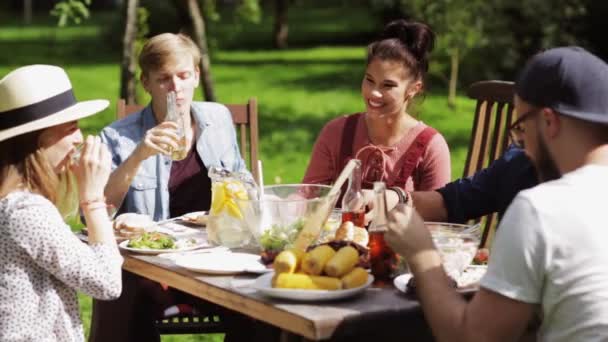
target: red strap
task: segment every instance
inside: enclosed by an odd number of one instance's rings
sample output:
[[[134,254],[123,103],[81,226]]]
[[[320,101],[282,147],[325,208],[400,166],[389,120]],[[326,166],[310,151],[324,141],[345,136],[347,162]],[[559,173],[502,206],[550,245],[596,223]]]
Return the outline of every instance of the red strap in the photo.
[[[400,186],[404,188],[408,179],[412,176],[414,170],[419,160],[425,151],[430,141],[437,132],[433,127],[427,127],[418,134],[404,155],[405,160],[402,169],[401,177],[396,178],[395,183],[404,183],[402,184],[392,184],[386,186]]]
[[[349,160],[353,158],[353,147],[356,130],[359,120],[363,113],[358,113],[347,116],[344,127],[342,131],[342,138],[340,147],[337,173],[335,176],[336,178],[345,166]],[[347,183],[342,186],[339,198],[337,199],[336,206],[341,208],[342,202],[342,198],[345,192],[347,191],[348,183]]]
[[[342,138],[339,155],[339,165],[338,172],[342,172],[341,171],[347,163],[353,156],[353,149],[354,139],[358,122],[363,113],[356,113],[358,114],[349,115],[346,119],[344,127],[342,133]]]

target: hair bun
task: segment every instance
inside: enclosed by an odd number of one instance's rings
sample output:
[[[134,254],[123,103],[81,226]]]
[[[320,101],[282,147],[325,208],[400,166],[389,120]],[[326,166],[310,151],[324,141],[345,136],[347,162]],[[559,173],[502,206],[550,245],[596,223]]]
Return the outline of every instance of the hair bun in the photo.
[[[419,61],[425,61],[427,54],[433,50],[434,46],[435,35],[428,25],[417,22],[411,22],[401,19],[391,22],[386,25],[381,35],[380,40],[387,39],[391,39],[395,38],[401,41]]]

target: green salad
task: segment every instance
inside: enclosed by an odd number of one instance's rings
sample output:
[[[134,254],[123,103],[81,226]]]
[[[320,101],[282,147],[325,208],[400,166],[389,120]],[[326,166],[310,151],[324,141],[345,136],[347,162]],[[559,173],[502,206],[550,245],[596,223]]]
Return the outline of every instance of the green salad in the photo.
[[[146,249],[176,249],[175,239],[169,235],[163,233],[157,232],[146,232],[136,238],[130,240],[127,246],[131,248]]]
[[[284,225],[274,224],[263,232],[260,238],[260,244],[265,251],[282,251],[287,246],[294,242],[298,234],[302,230],[305,221],[303,219],[299,219],[288,225]]]

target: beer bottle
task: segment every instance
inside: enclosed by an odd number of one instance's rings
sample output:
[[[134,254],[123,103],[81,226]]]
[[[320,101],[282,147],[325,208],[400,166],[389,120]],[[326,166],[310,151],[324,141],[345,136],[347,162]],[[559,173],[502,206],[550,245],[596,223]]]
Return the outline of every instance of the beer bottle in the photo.
[[[364,195],[361,186],[362,173],[361,166],[361,162],[355,158],[356,165],[349,177],[348,187],[342,199],[342,223],[350,221],[356,226],[361,227],[365,227],[365,209],[363,201]]]
[[[369,228],[369,244],[371,271],[376,281],[383,282],[388,282],[398,274],[400,266],[400,258],[387,244],[385,240],[385,233],[387,230],[388,219],[385,193],[386,187],[384,182],[374,182],[374,193],[375,197],[374,206],[374,210],[375,216]]]

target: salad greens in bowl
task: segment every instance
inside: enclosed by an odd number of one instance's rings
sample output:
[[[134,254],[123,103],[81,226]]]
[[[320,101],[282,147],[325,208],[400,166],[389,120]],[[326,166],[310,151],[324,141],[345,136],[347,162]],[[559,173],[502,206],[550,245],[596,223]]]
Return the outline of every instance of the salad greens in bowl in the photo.
[[[243,215],[243,222],[251,232],[262,252],[263,261],[268,262],[272,261],[276,255],[284,249],[289,247],[295,240],[307,221],[315,215],[319,215],[319,207],[327,198],[331,187],[326,185],[310,184],[286,184],[280,185],[265,186],[262,199],[237,200],[237,204]],[[329,199],[333,206],[339,194],[335,194]]]

